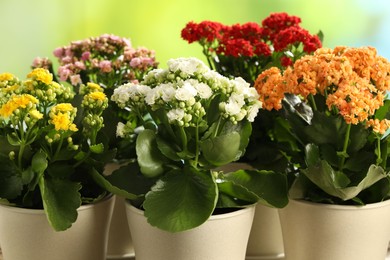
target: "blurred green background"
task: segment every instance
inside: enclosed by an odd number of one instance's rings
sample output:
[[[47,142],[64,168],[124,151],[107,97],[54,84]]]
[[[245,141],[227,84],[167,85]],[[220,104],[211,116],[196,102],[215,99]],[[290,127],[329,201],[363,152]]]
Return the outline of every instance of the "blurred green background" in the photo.
[[[203,59],[200,46],[195,43],[190,45],[180,38],[180,31],[189,21],[200,22],[204,20],[210,20],[228,24],[251,22],[260,22],[272,12],[284,12],[301,17],[303,27],[313,33],[317,33],[320,29],[325,33],[324,46],[331,48],[338,45],[360,46],[369,45],[377,48],[380,55],[390,58],[389,38],[390,24],[390,1],[386,0],[310,0],[168,0],[162,1],[150,0],[0,0],[0,30],[2,34],[0,41],[0,72],[11,72],[23,80],[30,69],[31,62],[36,56],[53,58],[53,50],[57,47],[67,45],[72,41],[108,33],[131,39],[134,47],[143,46],[156,51],[156,56],[162,68],[166,67],[166,61],[171,58],[194,56]]]

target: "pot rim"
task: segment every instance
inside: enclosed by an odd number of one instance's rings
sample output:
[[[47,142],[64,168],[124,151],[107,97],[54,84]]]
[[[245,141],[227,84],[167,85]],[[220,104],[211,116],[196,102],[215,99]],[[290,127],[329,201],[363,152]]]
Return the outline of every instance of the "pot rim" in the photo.
[[[303,200],[305,199],[290,199],[288,204],[292,203],[299,204],[307,206],[321,207],[325,207],[329,209],[338,210],[367,210],[388,206],[390,205],[390,199],[379,202],[366,204],[364,205],[345,205],[331,204],[319,203]]]
[[[29,214],[45,214],[45,210],[43,209],[37,209],[25,208],[13,205],[9,205],[0,203],[0,207],[5,208],[10,211],[18,213]],[[110,193],[100,200],[96,202],[88,204],[82,205],[76,210],[78,211],[82,211],[87,210],[96,205],[98,205],[107,201],[115,198],[113,194],[111,193]]]
[[[255,211],[255,206],[258,204],[253,204],[242,208],[238,208],[238,209],[232,212],[224,213],[215,215],[211,215],[209,219],[206,221],[212,221],[217,220],[223,218],[223,219],[230,218],[247,213],[249,211]],[[125,204],[126,208],[135,213],[139,215],[145,216],[144,215],[144,210],[142,210],[130,204],[129,200],[125,200]]]

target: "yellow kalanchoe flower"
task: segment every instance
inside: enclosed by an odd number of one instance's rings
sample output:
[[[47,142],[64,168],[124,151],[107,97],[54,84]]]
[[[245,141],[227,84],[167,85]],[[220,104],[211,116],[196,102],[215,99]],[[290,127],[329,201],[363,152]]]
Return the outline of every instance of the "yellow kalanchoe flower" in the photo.
[[[65,131],[69,130],[74,131],[74,132],[78,130],[75,124],[73,122],[72,124],[71,117],[70,118],[69,114],[63,113],[59,113],[54,115],[51,117],[50,123],[54,125],[56,131],[64,130]]]
[[[53,77],[51,73],[47,70],[42,68],[36,68],[27,75],[27,78],[30,78],[34,80],[40,81],[48,85],[52,83]]]
[[[102,92],[93,92],[89,94],[88,93],[88,97],[94,100],[98,100],[103,101],[107,99],[106,95]]]
[[[88,81],[87,86],[91,92],[96,91],[103,91],[100,85],[99,85],[95,83],[89,82]]]
[[[75,108],[69,103],[60,103],[53,107],[51,111],[55,113],[58,112],[73,112]]]
[[[38,111],[39,110],[33,109],[35,110],[31,110],[29,113],[31,117],[38,120],[43,118],[43,114]]]
[[[56,131],[60,131],[61,130],[65,131],[70,130],[74,132],[78,131],[77,127],[76,126],[73,122],[74,118],[75,118],[77,109],[74,107],[69,103],[61,103],[52,107],[51,112],[50,110],[49,116],[51,120],[48,122],[53,125],[54,125]]]
[[[31,106],[39,103],[38,99],[28,94],[24,94],[20,95],[16,95],[14,96],[6,103],[0,108],[0,116],[6,118],[10,116],[15,110],[21,108],[25,108],[30,105]]]
[[[0,76],[0,81],[10,81],[16,78],[15,77],[13,74],[6,72],[5,73],[1,73]]]

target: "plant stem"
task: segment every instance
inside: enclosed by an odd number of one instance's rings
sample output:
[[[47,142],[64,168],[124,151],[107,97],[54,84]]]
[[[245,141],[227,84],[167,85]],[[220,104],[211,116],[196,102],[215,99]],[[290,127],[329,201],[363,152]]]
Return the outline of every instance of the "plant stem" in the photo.
[[[63,137],[62,134],[58,144],[57,148],[55,152],[52,160],[55,161],[57,157],[60,152],[63,142]]]
[[[187,151],[187,137],[186,133],[184,129],[184,127],[179,127],[180,131],[180,135],[182,142],[182,147],[183,151]]]
[[[381,161],[381,151],[380,138],[377,138],[377,152],[378,150],[377,159],[377,163],[378,165]]]
[[[18,135],[16,131],[15,130],[16,137],[17,135],[20,141],[20,147],[18,155],[18,165],[21,170],[22,168],[22,160],[24,152],[26,145],[25,147],[26,142],[25,135],[22,123],[18,124],[19,134],[20,132],[20,138]],[[27,136],[27,133],[26,134]]]
[[[221,115],[218,120],[217,125],[214,132],[213,137],[216,137],[218,135],[221,122]]]
[[[195,161],[194,165],[196,169],[197,168],[199,156],[199,118],[195,129]]]
[[[203,49],[203,53],[206,57],[208,62],[208,64],[210,68],[211,69],[213,70],[214,69],[212,65],[212,62],[210,61],[210,57],[207,47],[204,45],[202,45]]]
[[[349,142],[350,132],[351,128],[351,124],[347,124],[347,130],[345,136],[343,147],[343,150],[341,154],[341,160],[339,166],[339,170],[341,171],[343,169],[346,157],[347,157],[347,150]]]
[[[309,94],[308,98],[310,103],[312,104],[312,109],[315,111],[317,111],[317,108],[316,103],[314,99],[314,96],[311,94]]]

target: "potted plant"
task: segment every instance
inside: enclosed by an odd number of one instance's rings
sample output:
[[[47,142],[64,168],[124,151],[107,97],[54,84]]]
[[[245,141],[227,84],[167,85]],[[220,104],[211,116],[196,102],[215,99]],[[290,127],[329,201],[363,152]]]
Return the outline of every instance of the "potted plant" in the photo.
[[[123,139],[116,136],[116,125],[122,120],[128,120],[129,124],[138,125],[137,118],[126,111],[119,109],[117,105],[110,99],[115,88],[128,82],[137,83],[142,80],[143,76],[149,71],[157,67],[158,63],[155,57],[154,51],[148,49],[144,47],[133,47],[130,39],[125,38],[110,34],[103,34],[96,37],[89,37],[85,39],[70,42],[68,45],[59,47],[54,50],[54,55],[57,59],[59,66],[55,74],[51,62],[46,58],[36,58],[33,63],[33,67],[43,67],[49,69],[58,77],[60,81],[69,83],[76,88],[83,84],[90,82],[96,83],[103,89],[109,100],[109,105],[103,114],[105,123],[103,129],[104,133],[108,136],[110,149],[116,149],[116,154],[114,160],[106,165],[104,174],[108,175],[121,164],[124,164],[136,157],[135,152],[135,135],[130,138]],[[110,227],[107,253],[109,258],[123,258],[134,256],[134,250],[132,243],[131,235],[127,227],[124,200],[120,197],[116,197],[114,210]]]
[[[108,150],[107,142],[101,132],[103,121],[101,115],[107,106],[108,100],[104,93],[93,84],[84,85],[77,94],[69,87],[53,81],[53,75],[45,69],[39,68],[32,70],[23,82],[10,73],[0,73],[0,159],[2,166],[0,171],[1,225],[0,238],[4,257],[14,259],[37,259],[47,258],[54,259],[63,259],[58,253],[58,244],[66,244],[65,250],[76,250],[74,241],[67,245],[63,238],[75,232],[83,225],[94,220],[93,214],[87,218],[83,216],[87,204],[106,205],[109,209],[103,210],[101,219],[105,216],[105,227],[95,243],[103,247],[90,255],[95,259],[104,259],[107,228],[111,214],[110,208],[113,202],[108,193],[93,180],[91,172],[102,175],[105,162],[112,160],[113,153]],[[34,218],[41,214],[41,227],[34,226]],[[82,259],[88,255],[74,253],[71,259]],[[46,234],[54,235],[52,239],[44,236],[37,240],[32,237]],[[23,209],[31,215],[25,219],[20,219]],[[42,244],[49,241],[54,243],[52,248]],[[55,231],[64,231],[65,235],[59,235]],[[85,238],[89,236],[82,233],[78,236]],[[36,252],[27,252],[28,247]],[[69,228],[75,223],[76,228]]]
[[[280,212],[287,259],[383,259],[386,255],[388,244],[389,211],[390,204],[388,200],[390,190],[388,156],[389,101],[386,94],[389,89],[389,73],[390,63],[384,58],[378,55],[375,48],[369,47],[355,48],[340,46],[333,49],[321,48],[312,55],[304,56],[291,67],[282,72],[277,68],[271,68],[260,74],[256,81],[255,87],[262,93],[271,87],[278,93],[293,95],[300,100],[295,103],[288,103],[280,97],[274,99],[275,104],[282,104],[286,112],[286,130],[290,135],[290,139],[281,140],[286,144],[296,147],[295,152],[288,154],[296,167],[295,171],[291,172],[293,181],[290,190],[290,204]],[[315,233],[315,243],[322,246],[314,246],[310,242],[310,233]],[[306,243],[304,250],[298,241]],[[311,229],[308,233],[302,225]],[[268,98],[261,94],[261,100]],[[288,221],[294,221],[294,226]]]
[[[199,23],[189,22],[181,31],[181,37],[189,43],[199,43],[210,67],[227,77],[235,77],[240,76],[253,85],[258,75],[263,71],[274,66],[284,70],[304,55],[312,53],[321,46],[322,36],[321,31],[315,36],[300,26],[301,21],[299,17],[289,15],[285,13],[272,13],[259,24],[254,22],[248,22],[243,24],[225,25],[217,22],[203,21]],[[262,105],[265,109],[260,110],[252,125],[253,129],[246,152],[237,162],[228,167],[241,168],[252,168],[268,170],[284,173],[288,172],[291,166],[285,151],[287,146],[276,141],[274,136],[284,131],[284,120],[282,116],[283,111],[270,110],[274,96],[279,95],[270,87],[259,94],[267,95],[268,99],[262,98]],[[283,245],[280,224],[277,210],[259,204],[256,209],[255,217],[247,250],[247,257],[273,257],[277,259],[283,257]]]
[[[132,139],[123,139],[116,136],[115,127],[122,118],[130,121],[131,114],[123,110],[119,110],[115,103],[110,100],[113,92],[116,87],[126,83],[138,83],[148,71],[157,68],[158,64],[156,60],[154,51],[143,47],[133,47],[130,39],[121,37],[111,34],[103,34],[96,37],[91,37],[81,40],[73,41],[68,45],[56,48],[53,53],[59,64],[57,72],[60,81],[69,83],[75,87],[88,82],[92,82],[100,85],[103,89],[109,100],[109,107],[104,111],[105,125],[104,130],[110,141],[110,147],[117,149],[116,159],[117,161],[133,159],[133,147],[134,143]],[[35,62],[38,66],[41,62],[39,58]],[[133,121],[137,118],[131,118]]]
[[[127,197],[131,202],[128,206],[129,211],[136,211],[143,219],[145,225],[140,232],[145,234],[147,229],[157,231],[160,235],[148,235],[149,239],[156,238],[154,245],[142,250],[133,235],[137,259],[193,259],[190,257],[221,259],[227,259],[220,251],[225,251],[226,245],[215,241],[208,243],[200,248],[215,248],[203,254],[194,241],[192,246],[182,244],[181,250],[177,250],[177,243],[193,240],[185,236],[203,229],[214,215],[224,209],[229,211],[242,208],[252,211],[250,206],[260,200],[265,204],[280,207],[286,206],[286,181],[284,175],[267,171],[240,171],[224,174],[213,169],[239,159],[244,154],[251,132],[251,125],[260,107],[256,91],[241,78],[229,79],[212,70],[197,58],[179,58],[168,60],[168,69],[156,69],[149,72],[140,84],[126,84],[115,89],[112,99],[121,107],[137,115],[142,124],[133,129],[123,123],[118,125],[117,134],[124,137],[138,131],[136,143],[137,161],[121,168],[105,178],[98,177],[107,189]],[[251,217],[246,217],[249,227],[243,229],[245,239],[236,245],[237,251],[232,255],[239,259],[244,258],[246,245],[245,230],[249,231]],[[168,237],[178,238],[180,242],[167,242]],[[275,187],[267,188],[269,182],[275,182]],[[222,226],[224,230],[236,232],[226,226]],[[233,238],[222,239],[223,235],[218,235],[222,242]],[[167,252],[162,252],[163,247],[167,247]],[[240,215],[237,210],[233,215]],[[176,250],[168,250],[174,246]],[[129,217],[130,225],[133,218]],[[174,251],[179,255],[173,256]]]

